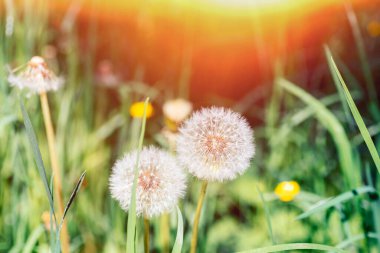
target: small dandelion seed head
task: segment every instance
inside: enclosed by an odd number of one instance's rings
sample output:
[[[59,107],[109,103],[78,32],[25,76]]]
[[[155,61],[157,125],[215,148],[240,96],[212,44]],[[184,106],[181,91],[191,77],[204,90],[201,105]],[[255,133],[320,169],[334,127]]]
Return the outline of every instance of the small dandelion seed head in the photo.
[[[53,71],[49,69],[45,61],[42,57],[34,55],[23,70],[19,71],[14,71],[8,76],[8,80],[11,86],[15,86],[22,90],[23,89],[28,89],[31,94],[35,93],[39,93],[58,90],[62,86],[64,82],[63,78],[56,76]]]
[[[276,186],[275,190],[275,194],[278,196],[281,201],[286,202],[292,201],[299,193],[300,191],[300,185],[295,181],[283,181]]]
[[[119,86],[120,82],[120,80],[119,76],[115,73],[114,68],[114,67],[111,61],[107,60],[103,60],[97,65],[96,78],[98,85],[109,88],[113,88]]]
[[[47,67],[45,60],[42,57],[38,56],[33,56],[29,62],[28,63],[29,66],[37,68],[41,67],[42,69],[46,69]]]
[[[170,211],[174,208],[180,198],[184,196],[186,185],[186,176],[182,169],[178,166],[175,158],[169,153],[154,147],[143,148],[140,154],[140,159],[138,169],[138,173],[136,193],[136,212],[138,216],[142,215],[147,218],[151,218]],[[119,203],[122,208],[127,212],[130,206],[134,176],[134,170],[137,154],[137,150],[125,155],[122,159],[118,160],[113,167],[109,182],[111,194]]]
[[[134,118],[141,118],[143,117],[144,109],[144,102],[136,102],[132,104],[130,108],[130,115]],[[149,118],[153,116],[154,109],[151,103],[148,103],[146,109],[146,118]]]
[[[188,101],[184,99],[180,98],[177,99],[169,100],[164,103],[163,108],[163,112],[166,118],[176,123],[180,123],[185,120],[189,116],[192,111],[192,104]]]
[[[246,120],[239,114],[229,109],[213,107],[211,108],[205,108],[193,114],[182,126],[177,141],[177,148],[178,158],[182,165],[188,169],[191,174],[201,179],[209,181],[220,181],[231,180],[244,173],[249,166],[252,158],[255,152],[253,132]]]

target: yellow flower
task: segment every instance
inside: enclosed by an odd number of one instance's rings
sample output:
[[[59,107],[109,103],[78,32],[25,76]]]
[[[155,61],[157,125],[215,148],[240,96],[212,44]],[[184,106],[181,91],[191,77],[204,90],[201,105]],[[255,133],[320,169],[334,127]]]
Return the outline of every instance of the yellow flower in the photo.
[[[283,181],[276,186],[275,190],[275,194],[278,196],[281,201],[286,202],[292,201],[299,193],[300,191],[300,185],[295,181]]]
[[[368,24],[367,28],[368,32],[371,35],[369,36],[375,37],[380,36],[380,23],[376,21],[372,21]]]
[[[136,102],[132,104],[130,108],[130,115],[134,118],[141,118],[143,117],[144,109],[144,102]],[[148,103],[146,113],[146,118],[150,118],[153,114],[153,107],[151,103]]]

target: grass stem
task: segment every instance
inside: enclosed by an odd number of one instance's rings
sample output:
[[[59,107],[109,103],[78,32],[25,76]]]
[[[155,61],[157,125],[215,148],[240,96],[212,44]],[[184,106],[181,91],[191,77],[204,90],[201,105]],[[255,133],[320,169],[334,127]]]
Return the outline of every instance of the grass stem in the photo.
[[[131,201],[130,205],[130,209],[128,213],[127,230],[127,236],[126,253],[136,253],[136,247],[138,238],[136,235],[136,190],[138,182],[139,165],[140,155],[142,148],[144,139],[146,124],[146,114],[147,106],[149,102],[149,96],[144,103],[144,108],[142,120],[141,125],[141,129],[139,138],[137,151],[136,160],[134,171],[134,177],[133,181]]]
[[[48,143],[49,154],[51,163],[54,181],[53,188],[54,186],[54,193],[58,203],[57,218],[59,221],[62,217],[64,208],[63,199],[61,177],[61,172],[58,161],[56,146],[55,147],[56,142],[53,125],[52,123],[50,110],[49,106],[48,99],[46,92],[42,92],[40,95],[40,99],[43,115],[46,132]],[[62,253],[69,253],[70,251],[69,237],[67,229],[67,225],[65,220],[62,227],[61,236],[61,245]]]
[[[191,246],[190,253],[196,253],[197,243],[198,233],[198,229],[200,217],[201,212],[204,200],[206,194],[207,186],[208,185],[207,181],[204,181],[202,184],[201,191],[199,197],[196,211],[194,220],[193,227],[191,242]]]
[[[150,236],[150,228],[149,219],[145,218],[144,219],[144,251],[145,253],[149,253],[149,248],[150,244],[149,246]]]
[[[161,240],[162,238],[162,252],[164,253],[168,253],[169,251],[170,234],[169,223],[169,214],[163,214],[161,217],[160,221],[161,223],[161,229],[160,233],[162,234]]]

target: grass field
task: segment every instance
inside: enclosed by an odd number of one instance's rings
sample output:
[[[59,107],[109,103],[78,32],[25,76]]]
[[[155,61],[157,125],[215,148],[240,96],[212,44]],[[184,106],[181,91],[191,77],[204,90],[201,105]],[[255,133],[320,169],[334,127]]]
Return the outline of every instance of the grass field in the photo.
[[[58,30],[49,23],[50,13],[49,4],[44,0],[16,2],[10,0],[0,3],[0,154],[0,252],[60,252],[63,241],[57,228],[61,217],[57,188],[57,176],[53,174],[52,158],[57,160],[62,187],[63,207],[70,203],[62,231],[66,230],[70,238],[70,252],[144,252],[144,237],[149,234],[150,252],[190,252],[193,225],[203,181],[188,175],[186,194],[171,213],[150,219],[149,230],[141,217],[136,218],[136,210],[124,211],[110,195],[109,181],[112,165],[125,153],[143,146],[154,145],[175,154],[171,137],[176,138],[176,128],[162,112],[163,105],[178,94],[183,87],[168,90],[137,79],[99,79],[95,65],[96,52],[90,48],[84,52],[80,48],[80,33],[75,28],[75,22],[65,30]],[[231,181],[221,182],[209,182],[199,221],[197,252],[279,252],[287,250],[291,252],[308,252],[313,249],[334,252],[380,252],[380,201],[378,197],[380,164],[378,153],[380,142],[380,114],[378,86],[375,73],[379,71],[379,64],[373,66],[372,58],[379,58],[367,48],[368,33],[352,9],[347,8],[347,16],[353,32],[354,56],[348,58],[357,63],[354,71],[350,70],[351,62],[344,62],[329,44],[325,45],[324,65],[329,72],[324,91],[290,81],[298,73],[294,69],[290,74],[285,60],[280,59],[275,76],[260,95],[240,99],[230,108],[248,117],[260,118],[260,124],[249,123],[254,132],[256,153],[244,174]],[[11,70],[26,64],[35,55],[42,55],[51,69],[65,80],[63,88],[47,93],[54,135],[54,152],[49,145],[41,94],[34,94],[10,85],[8,79]],[[145,101],[148,96],[153,109],[153,117],[147,117],[147,103],[134,113],[130,110],[133,103]],[[64,33],[64,48],[57,51],[59,34]],[[101,36],[91,29],[86,36]],[[221,98],[214,104],[227,107]],[[279,183],[289,181],[286,186]],[[59,219],[54,220],[54,212]]]

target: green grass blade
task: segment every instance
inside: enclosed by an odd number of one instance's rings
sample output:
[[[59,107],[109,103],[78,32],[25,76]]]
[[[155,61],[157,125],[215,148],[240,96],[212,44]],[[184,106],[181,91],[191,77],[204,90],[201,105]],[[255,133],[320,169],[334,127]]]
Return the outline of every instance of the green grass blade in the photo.
[[[57,222],[55,220],[54,213],[53,215],[52,211],[51,209],[49,213],[50,221],[50,231],[49,235],[50,243],[49,242],[51,251],[52,249],[52,252],[55,247],[56,239],[55,241],[56,233],[57,232],[55,228],[58,226],[56,226]],[[54,200],[54,192],[53,183],[54,185],[53,175],[51,175],[50,180],[50,190],[52,194],[53,198],[53,202]],[[54,224],[53,222],[54,219]]]
[[[339,195],[333,198],[329,198],[325,200],[323,200],[319,202],[313,206],[308,210],[297,217],[297,219],[303,219],[308,217],[313,214],[320,212],[334,206],[338,205],[355,197],[356,196],[363,194],[372,192],[376,192],[376,191],[373,187],[367,186],[363,186],[351,191],[346,192]]]
[[[284,79],[281,78],[277,80],[278,84],[286,90],[300,99],[315,110],[315,114],[320,123],[329,131],[334,141],[337,148],[339,154],[339,158],[340,166],[342,170],[346,185],[346,189],[352,189],[358,187],[360,184],[360,175],[359,171],[355,168],[355,164],[353,158],[350,141],[347,136],[343,127],[333,113],[326,108],[321,102],[305,91],[299,87],[292,83]]]
[[[61,220],[61,224],[62,224],[76,196],[79,191],[85,177],[86,173],[86,171],[84,171],[81,175],[72,193],[66,206],[64,210],[63,216]]]
[[[41,236],[42,235],[43,235],[45,230],[43,226],[44,225],[40,225],[31,233],[28,239],[23,248],[23,249],[22,253],[32,253],[35,245],[38,241]]]
[[[352,114],[359,129],[368,148],[377,169],[380,174],[380,160],[376,147],[364,122],[357,107],[356,106],[354,100],[353,100],[351,95],[334,61],[333,57],[329,54],[329,61],[333,67],[333,70],[338,77],[340,83],[344,90],[346,98],[346,100],[348,104]]]
[[[94,135],[94,136],[98,143],[99,142],[107,138],[117,129],[123,126],[124,123],[125,125],[125,120],[123,116],[120,114],[118,114],[114,116],[106,122],[97,130],[96,131]]]
[[[1,132],[2,128],[6,126],[6,125],[11,123],[17,120],[17,117],[14,115],[7,115],[9,116],[4,116],[4,117],[0,119],[0,130]]]
[[[65,218],[76,196],[79,191],[85,177],[86,173],[86,171],[82,173],[76,185],[73,190],[68,202],[65,207],[64,211],[60,224],[56,237],[56,247],[55,252],[59,253],[60,251],[60,242],[59,244],[60,239],[59,236],[60,238],[61,229],[62,229]]]
[[[363,38],[361,34],[360,29],[357,18],[354,11],[353,10],[351,5],[347,4],[346,5],[346,11],[347,15],[353,34],[359,57],[361,64],[362,70],[364,75],[367,88],[367,91],[372,102],[373,101],[377,101],[377,97],[376,94],[377,94],[374,81],[371,73],[371,69],[369,64],[367,55],[365,49]]]
[[[181,253],[182,249],[183,241],[183,219],[182,214],[178,206],[177,207],[177,233],[175,241],[173,248],[172,253]]]
[[[342,241],[334,247],[342,249],[349,246],[358,241],[362,240],[366,238],[366,235],[369,238],[376,239],[378,238],[376,234],[374,233],[368,233],[367,235],[363,234],[361,234],[353,236],[349,239]]]
[[[294,128],[301,124],[310,118],[315,115],[315,109],[309,106],[295,113],[286,120],[285,123],[280,125],[273,138],[270,139],[270,144],[274,146],[278,145],[280,143],[285,140],[292,131],[294,131]],[[320,99],[319,101],[326,107],[328,107],[337,102],[339,102],[339,95],[335,94],[334,95],[330,95]],[[357,93],[352,94],[357,96]]]
[[[312,250],[325,251],[329,251],[341,253],[346,253],[346,251],[330,246],[320,244],[306,243],[293,243],[289,244],[283,244],[265,247],[251,250],[238,252],[239,253],[264,253],[277,252],[293,250]]]
[[[331,54],[331,52],[329,48],[325,45],[324,48],[325,54],[332,77],[340,98],[344,113],[347,121],[350,125],[350,127],[353,123],[351,115],[349,111],[349,108],[346,102],[345,97],[344,91],[341,86],[339,80],[338,76],[334,73],[336,72],[331,71],[333,67],[328,59]]]
[[[376,136],[376,135],[380,134],[380,123],[377,123],[377,124],[370,126],[367,128],[369,133],[371,137],[371,138]],[[354,147],[361,145],[364,141],[363,137],[360,132],[359,134],[355,135],[352,139],[352,143]]]
[[[49,201],[50,207],[50,209],[54,216],[55,218],[54,205],[52,194],[50,190],[49,185],[47,178],[46,173],[41,154],[38,144],[36,136],[29,116],[26,110],[23,102],[21,98],[20,99],[20,105],[23,117],[24,123],[28,138],[29,142],[31,146],[36,164],[46,192]],[[53,219],[56,221],[56,218]]]
[[[380,200],[378,197],[378,193],[374,193],[372,197],[370,203],[370,204],[372,211],[373,226],[375,233],[376,231],[377,247],[379,253],[380,251]],[[371,174],[371,169],[368,162],[366,162],[365,165],[365,178],[366,178],[369,185],[375,188],[374,179]]]
[[[271,217],[269,209],[261,190],[260,190],[258,186],[256,186],[256,188],[259,194],[261,201],[262,201],[265,212],[265,216],[269,232],[269,235],[273,245],[277,244],[276,243],[273,232],[272,227],[272,225],[270,217]]]
[[[146,111],[149,100],[149,98],[148,97],[145,101],[143,115],[140,135],[139,140],[135,166],[134,171],[134,179],[132,189],[132,194],[130,208],[128,214],[127,235],[127,239],[126,252],[129,253],[135,253],[135,246],[136,224],[136,192],[138,172],[138,167],[140,155],[142,148],[145,131],[146,121]],[[137,242],[137,237],[136,240]]]

